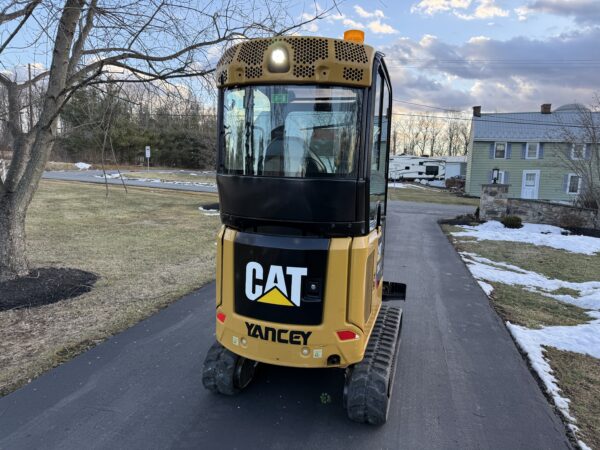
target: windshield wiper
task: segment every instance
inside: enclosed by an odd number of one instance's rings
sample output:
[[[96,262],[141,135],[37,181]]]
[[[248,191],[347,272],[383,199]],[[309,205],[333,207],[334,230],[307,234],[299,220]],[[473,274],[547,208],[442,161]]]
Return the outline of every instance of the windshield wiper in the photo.
[[[248,87],[244,97],[245,121],[245,168],[244,173],[247,175],[254,175],[253,167],[254,159],[254,126],[253,122],[254,114],[254,96],[253,87]]]

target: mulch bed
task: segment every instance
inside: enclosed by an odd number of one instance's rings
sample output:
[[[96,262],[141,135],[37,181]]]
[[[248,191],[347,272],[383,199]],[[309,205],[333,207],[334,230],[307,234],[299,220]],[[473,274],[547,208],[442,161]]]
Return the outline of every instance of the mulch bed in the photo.
[[[0,283],[0,311],[46,305],[75,297],[90,291],[99,277],[93,273],[71,268],[41,268],[33,270],[26,276]]]
[[[460,215],[454,218],[450,219],[444,219],[439,221],[440,224],[453,225],[459,226],[464,225],[478,225],[484,223],[475,216],[477,215],[468,214],[466,215]]]

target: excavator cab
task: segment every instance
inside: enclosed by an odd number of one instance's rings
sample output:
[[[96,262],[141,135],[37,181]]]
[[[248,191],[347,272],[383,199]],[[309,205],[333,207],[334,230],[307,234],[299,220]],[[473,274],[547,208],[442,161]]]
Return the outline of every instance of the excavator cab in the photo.
[[[207,355],[203,371],[203,384],[208,390],[232,396],[248,385],[258,363],[305,368],[346,368],[344,399],[350,419],[378,425],[386,421],[392,388],[402,315],[401,308],[383,302],[386,293],[396,299],[399,295],[398,285],[383,283],[389,147],[392,100],[391,84],[382,54],[363,44],[361,32],[352,31],[344,40],[312,37],[278,37],[245,41],[227,50],[219,62],[216,73],[219,90],[217,179],[222,224],[217,243],[216,341]]]

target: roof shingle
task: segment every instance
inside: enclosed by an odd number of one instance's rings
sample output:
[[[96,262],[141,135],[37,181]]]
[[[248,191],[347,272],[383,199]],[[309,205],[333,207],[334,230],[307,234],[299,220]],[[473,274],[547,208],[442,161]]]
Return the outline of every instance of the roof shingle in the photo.
[[[536,141],[564,141],[569,133],[583,138],[586,134],[586,129],[581,127],[582,113],[570,111],[555,111],[551,114],[542,114],[538,112],[510,113],[489,113],[481,114],[481,117],[473,117],[473,126],[474,140],[478,141],[485,140]],[[598,131],[600,135],[600,114],[593,111],[592,116],[594,123],[599,125]]]

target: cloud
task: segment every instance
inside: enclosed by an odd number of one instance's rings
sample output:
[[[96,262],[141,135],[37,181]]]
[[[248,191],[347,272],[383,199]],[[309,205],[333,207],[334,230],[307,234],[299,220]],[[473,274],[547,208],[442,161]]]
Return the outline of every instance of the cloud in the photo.
[[[420,13],[428,15],[433,15],[442,12],[453,11],[457,9],[467,9],[471,4],[472,0],[422,0],[415,4],[411,8],[411,13]]]
[[[516,13],[519,21],[523,21],[527,20],[532,11],[526,6],[522,6],[514,9],[515,15]]]
[[[376,18],[373,20],[369,21],[366,25],[362,22],[353,19],[345,14],[341,13],[334,14],[327,16],[327,20],[331,22],[341,22],[346,27],[356,29],[367,29],[376,34],[395,34],[399,32],[388,24],[383,23],[381,19],[385,18],[384,13],[378,9],[373,12],[367,11],[357,5],[353,8],[359,16],[363,18]]]
[[[495,17],[505,17],[509,16],[510,12],[499,7],[495,4],[495,0],[479,0],[479,3],[472,14],[467,14],[455,13],[456,16],[464,20],[483,19],[487,19]]]
[[[514,9],[518,16],[519,20],[526,20],[529,15],[536,13],[543,13],[574,18],[577,23],[588,25],[596,25],[600,24],[600,1],[596,0],[536,0],[524,6]]]
[[[314,20],[315,16],[314,14],[304,13],[303,13],[300,18],[302,22],[308,22],[301,27],[302,31],[313,32],[311,33],[316,33],[319,29],[317,22],[317,20]]]
[[[600,28],[591,28],[542,40],[520,37],[502,41],[483,36],[476,36],[459,45],[449,44],[433,35],[425,35],[419,40],[400,38],[384,49],[394,88],[394,95],[399,99],[451,108],[466,109],[473,104],[482,104],[487,110],[510,111],[538,110],[541,103],[552,103],[556,106],[577,101],[589,104],[598,90],[597,75],[598,64],[588,61],[600,59]]]
[[[411,8],[411,13],[419,13],[429,15],[433,15],[443,12],[449,12],[453,14],[457,17],[463,20],[488,19],[495,17],[505,17],[509,16],[510,12],[496,5],[494,0],[475,0],[476,4],[471,0],[421,0]],[[476,5],[474,9],[470,7]]]
[[[354,21],[353,19],[345,18],[342,21],[343,25],[355,29],[362,29],[366,28],[365,25],[360,22]]]
[[[317,24],[315,22],[311,22],[303,26],[306,31],[315,33],[318,32],[319,28]]]
[[[475,37],[471,37],[467,42],[470,44],[475,44],[491,40],[489,37],[485,36],[473,36]]]
[[[357,29],[366,29],[367,27],[362,23],[354,20],[350,18],[346,15],[342,13],[334,14],[327,16],[328,22],[340,22],[346,27]]]
[[[29,73],[27,64],[18,64],[9,69],[0,69],[0,73],[4,75],[13,81],[18,83],[22,83],[28,80]],[[34,77],[49,69],[42,63],[30,63],[32,77]]]
[[[380,20],[375,20],[368,23],[368,27],[373,33],[378,34],[395,34],[399,31],[395,29],[391,26],[387,24],[382,23]]]
[[[355,12],[362,18],[378,18],[382,19],[385,18],[383,11],[377,9],[372,12],[367,11],[360,6],[355,4],[354,8]]]

